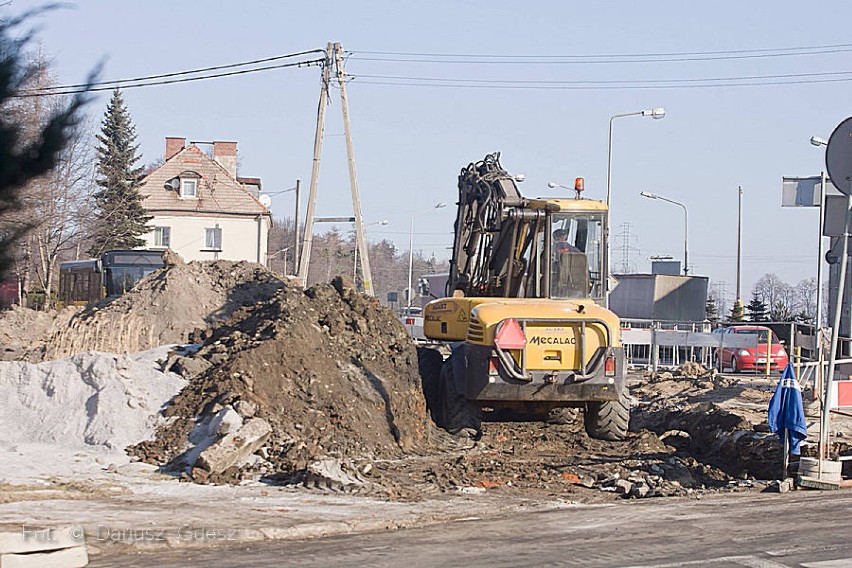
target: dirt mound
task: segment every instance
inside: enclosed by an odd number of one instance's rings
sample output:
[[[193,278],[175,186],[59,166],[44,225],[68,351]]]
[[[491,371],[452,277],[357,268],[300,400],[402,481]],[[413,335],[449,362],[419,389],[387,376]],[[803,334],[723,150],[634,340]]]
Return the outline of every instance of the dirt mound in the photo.
[[[33,342],[49,335],[55,320],[60,315],[55,312],[41,312],[13,305],[9,310],[0,311],[0,354],[0,360],[8,361],[21,360],[25,358],[28,352],[32,350]],[[77,312],[75,308],[69,308],[69,312]]]
[[[166,257],[166,266],[143,279],[125,295],[108,299],[85,309],[71,308],[49,316],[28,310],[13,310],[0,321],[0,340],[5,335],[11,336],[13,353],[6,357],[36,361],[71,356],[89,350],[118,353],[143,351],[160,345],[186,342],[193,331],[224,320],[240,307],[253,304],[270,298],[284,283],[272,273],[256,263],[224,261],[183,263],[178,257]]]
[[[238,311],[227,323],[204,333],[205,343],[194,355],[178,358],[172,366],[198,372],[166,412],[172,422],[158,432],[155,440],[138,445],[132,452],[146,461],[190,473],[196,480],[231,481],[247,476],[264,476],[285,480],[301,474],[316,459],[332,458],[360,462],[401,456],[405,451],[426,448],[431,429],[420,387],[416,352],[408,334],[391,311],[381,306],[375,299],[358,294],[339,278],[330,285],[319,285],[307,290],[286,284],[269,300]],[[225,471],[218,471],[205,456],[205,450],[215,448],[223,439],[222,421],[231,433],[259,418],[269,424],[271,432],[256,455],[241,455],[237,466],[224,459]],[[200,454],[202,467],[191,468]]]

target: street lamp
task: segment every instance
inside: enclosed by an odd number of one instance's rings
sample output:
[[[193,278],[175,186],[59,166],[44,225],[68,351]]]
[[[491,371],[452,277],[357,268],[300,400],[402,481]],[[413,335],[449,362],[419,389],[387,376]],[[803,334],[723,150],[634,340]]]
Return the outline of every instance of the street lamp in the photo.
[[[611,180],[612,158],[613,134],[613,124],[615,119],[624,117],[635,116],[649,116],[657,120],[665,117],[665,109],[661,107],[627,113],[617,114],[610,117],[609,124],[608,154],[607,175],[607,192],[606,196],[607,214],[607,227],[604,235],[605,243],[606,264],[609,274],[610,252],[610,241],[609,234],[610,230],[611,210],[610,206],[611,198]],[[605,306],[609,307],[609,285],[607,285],[605,292]]]
[[[680,206],[684,212],[684,263],[683,272],[686,277],[688,274],[688,218],[687,209],[685,205],[677,201],[651,193],[650,192],[642,191],[639,195],[651,199],[660,200]]]
[[[613,135],[613,125],[614,119],[619,118],[633,116],[649,116],[657,120],[664,118],[666,113],[665,108],[660,107],[649,109],[627,113],[617,114],[610,117],[609,126],[608,160],[607,173],[607,196],[606,203],[609,208],[611,197],[611,175],[612,157]]]
[[[822,309],[824,242],[823,236],[824,228],[824,212],[826,200],[826,184],[827,180],[825,171],[822,171],[820,189],[818,251],[816,306],[816,316],[815,335],[817,347],[817,370],[815,378],[815,391],[820,394],[825,385],[824,355],[822,341],[823,327],[822,323],[823,317]],[[825,416],[829,413],[824,411],[825,413],[820,422],[820,456],[822,456],[824,434],[828,429],[829,424]],[[811,136],[810,143],[816,147],[827,146],[828,142],[824,138],[817,136]],[[823,409],[828,401],[828,390],[826,390]]]
[[[353,283],[357,285],[357,274],[358,252],[358,247],[357,242],[354,249],[353,275]],[[366,229],[366,227],[378,225],[384,226],[389,224],[389,220],[382,220],[363,225],[362,228]]]
[[[409,263],[408,278],[407,301],[407,307],[411,307],[412,303],[413,295],[412,281],[413,277],[413,244],[414,220],[416,216],[430,212],[434,209],[438,209],[446,207],[446,203],[442,202],[438,202],[432,207],[423,211],[413,214],[412,215],[410,224],[409,243]]]

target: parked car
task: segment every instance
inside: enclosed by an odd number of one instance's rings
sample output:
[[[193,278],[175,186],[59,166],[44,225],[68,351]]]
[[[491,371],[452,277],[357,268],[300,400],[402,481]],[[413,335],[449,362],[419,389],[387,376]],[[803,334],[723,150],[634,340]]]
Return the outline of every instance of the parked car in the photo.
[[[754,325],[746,325],[742,326],[731,326],[719,332],[723,333],[749,334],[758,336],[758,347],[723,347],[716,353],[722,368],[730,367],[732,373],[749,370],[754,371],[765,371],[767,360],[767,340],[771,338],[770,357],[770,370],[782,370],[789,363],[789,358],[781,340],[767,327]]]
[[[404,307],[399,309],[398,314],[400,321],[406,328],[411,336],[416,339],[425,339],[423,332],[423,326],[422,307],[411,306],[409,307]]]

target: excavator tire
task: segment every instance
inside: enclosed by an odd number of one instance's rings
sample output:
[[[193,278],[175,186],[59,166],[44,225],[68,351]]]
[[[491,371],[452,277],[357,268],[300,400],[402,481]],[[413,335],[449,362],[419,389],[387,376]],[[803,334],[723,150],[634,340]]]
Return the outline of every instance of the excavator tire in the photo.
[[[441,405],[440,395],[441,391],[440,385],[443,362],[443,357],[437,350],[430,348],[422,347],[418,347],[417,351],[418,357],[418,367],[421,380],[422,389],[428,410],[433,419],[437,424],[438,409]]]
[[[612,401],[587,403],[584,415],[584,422],[586,431],[591,438],[613,441],[619,441],[625,438],[628,430],[630,413],[630,405],[627,391],[623,389],[618,400]]]
[[[437,413],[432,415],[436,424],[452,435],[465,435],[473,438],[479,436],[481,429],[481,410],[466,399],[463,394],[458,392],[454,378],[453,359],[456,355],[451,355],[444,363],[441,370],[439,402],[436,409]]]

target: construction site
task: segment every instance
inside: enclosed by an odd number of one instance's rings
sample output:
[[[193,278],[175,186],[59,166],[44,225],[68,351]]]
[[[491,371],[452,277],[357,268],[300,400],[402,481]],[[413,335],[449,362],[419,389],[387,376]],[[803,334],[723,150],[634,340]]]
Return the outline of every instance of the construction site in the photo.
[[[836,568],[852,565],[852,543],[846,526],[852,495],[852,116],[836,124],[850,76],[843,18],[807,20],[807,11],[757,8],[651,7],[654,24],[646,33],[629,11],[595,5],[458,3],[452,6],[252,3],[115,7],[107,1],[40,7],[23,0],[0,5],[0,391],[0,568],[323,566],[584,566],[588,568]],[[824,39],[796,39],[819,25]],[[781,176],[781,166],[812,174]]]
[[[103,534],[104,509],[145,511],[162,507],[164,501],[193,502],[197,485],[234,489],[205,497],[233,507],[233,515],[246,514],[240,495],[254,504],[257,496],[321,497],[346,503],[387,503],[387,520],[375,519],[366,530],[448,521],[488,510],[505,515],[508,506],[559,506],[641,499],[694,498],[715,494],[790,490],[781,484],[782,446],[767,424],[767,407],[778,380],[757,375],[724,375],[691,362],[655,375],[637,367],[625,375],[631,413],[629,430],[621,441],[596,440],[585,431],[580,408],[543,416],[483,416],[479,433],[452,435],[436,425],[427,408],[418,365],[418,347],[394,313],[341,278],[305,289],[297,283],[249,262],[184,262],[171,255],[163,268],[149,275],[127,294],[91,306],[46,313],[17,308],[4,312],[0,324],[4,360],[0,367],[0,386],[4,393],[3,429],[4,471],[0,494],[3,523],[69,523],[82,529],[91,559],[140,546],[146,550],[193,544],[171,537],[147,540],[134,532],[144,527],[137,518]],[[346,524],[323,522],[300,530],[252,533],[251,540],[307,538],[360,529]],[[851,422],[837,423],[832,455],[850,455]],[[170,525],[165,514],[150,510],[150,526]],[[422,513],[400,520],[396,507],[413,507]],[[79,515],[92,504],[101,516]]]

